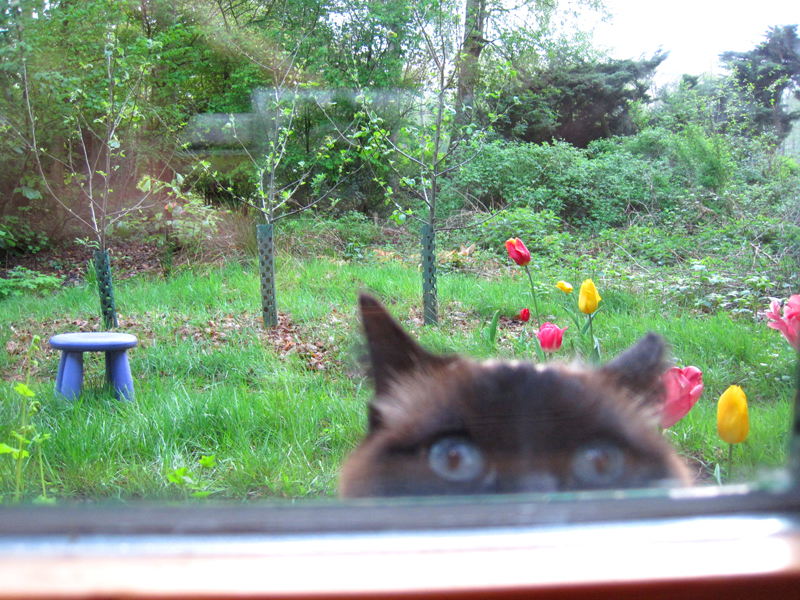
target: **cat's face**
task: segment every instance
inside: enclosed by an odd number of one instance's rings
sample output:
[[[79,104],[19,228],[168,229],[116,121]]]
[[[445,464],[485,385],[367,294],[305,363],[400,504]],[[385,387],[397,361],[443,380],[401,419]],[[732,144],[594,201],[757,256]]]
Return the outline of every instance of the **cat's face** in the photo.
[[[563,364],[541,365],[524,362],[476,362],[457,356],[439,356],[428,353],[406,334],[375,299],[362,294],[360,302],[377,394],[369,406],[369,430],[366,437],[343,465],[339,491],[344,497],[541,492],[642,487],[685,483],[688,479],[686,466],[649,420],[662,395],[660,376],[666,369],[663,341],[651,334],[607,365],[595,371]]]

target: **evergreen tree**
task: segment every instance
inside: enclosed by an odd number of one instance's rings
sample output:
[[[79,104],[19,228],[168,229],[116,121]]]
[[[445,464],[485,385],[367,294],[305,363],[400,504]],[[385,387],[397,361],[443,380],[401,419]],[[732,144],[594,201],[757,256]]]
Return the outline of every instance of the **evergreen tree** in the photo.
[[[667,58],[667,53],[658,52],[652,58],[645,60],[580,61],[565,66],[553,65],[548,69],[528,76],[520,74],[516,85],[505,93],[510,104],[504,126],[500,128],[505,138],[539,143],[559,139],[584,148],[593,140],[635,133],[635,128],[631,116],[631,107],[640,102],[650,102],[648,92],[655,69]]]
[[[721,59],[727,66],[744,93],[752,97],[753,103],[750,109],[753,122],[763,131],[773,131],[779,142],[786,138],[791,128],[791,123],[800,117],[800,111],[787,112],[783,94],[793,89],[796,98],[800,98],[800,40],[797,33],[797,25],[771,27],[766,34],[766,39],[755,48],[745,52],[726,52],[721,55]]]

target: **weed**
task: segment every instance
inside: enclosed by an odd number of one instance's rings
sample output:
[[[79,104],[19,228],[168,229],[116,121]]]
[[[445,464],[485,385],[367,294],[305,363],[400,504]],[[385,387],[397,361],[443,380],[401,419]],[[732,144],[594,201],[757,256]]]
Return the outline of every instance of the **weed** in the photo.
[[[0,442],[0,454],[9,454],[14,462],[14,473],[13,500],[16,504],[21,501],[25,490],[25,483],[23,477],[24,468],[29,462],[30,454],[29,449],[35,446],[38,454],[39,476],[41,487],[41,495],[35,500],[40,503],[49,503],[54,500],[48,497],[44,473],[44,464],[42,452],[42,444],[50,438],[50,434],[38,432],[36,427],[33,423],[33,418],[39,411],[41,407],[39,403],[34,400],[35,394],[29,387],[31,369],[34,363],[32,357],[34,352],[39,350],[39,336],[34,336],[28,348],[28,365],[26,377],[26,382],[17,384],[14,389],[21,397],[20,408],[19,427],[9,433],[16,447]]]

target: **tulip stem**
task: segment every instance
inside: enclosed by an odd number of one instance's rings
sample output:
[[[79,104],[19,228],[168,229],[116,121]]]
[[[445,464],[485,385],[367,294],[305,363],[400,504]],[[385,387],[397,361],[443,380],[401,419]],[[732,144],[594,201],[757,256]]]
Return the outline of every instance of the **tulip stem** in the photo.
[[[729,480],[730,480],[731,476],[732,458],[733,448],[733,443],[729,444],[729,449],[727,461],[727,472]]]
[[[535,287],[533,282],[531,273],[528,265],[525,265],[525,270],[528,276],[531,288],[533,299],[536,316],[536,322],[537,330],[541,329],[541,324],[539,312],[537,299],[535,291]]]
[[[598,351],[596,349],[596,345],[595,338],[593,332],[593,318],[596,313],[592,313],[587,315],[589,330],[589,351],[588,349],[589,362],[594,365],[598,365],[600,363],[600,359]]]

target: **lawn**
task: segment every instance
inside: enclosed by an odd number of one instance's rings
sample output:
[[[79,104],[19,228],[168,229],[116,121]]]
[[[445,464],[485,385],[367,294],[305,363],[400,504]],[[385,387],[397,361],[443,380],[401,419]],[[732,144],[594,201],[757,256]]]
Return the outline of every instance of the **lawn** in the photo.
[[[48,347],[47,338],[61,332],[101,329],[97,293],[90,282],[44,294],[25,293],[0,301],[0,369],[4,387],[0,404],[0,442],[17,449],[26,401],[13,387],[26,380],[35,395],[25,423],[30,455],[18,463],[10,452],[0,456],[0,494],[4,502],[46,495],[59,501],[208,498],[234,501],[335,495],[338,466],[363,433],[370,386],[360,366],[361,340],[355,300],[360,290],[373,292],[427,348],[440,352],[458,352],[481,358],[494,356],[522,358],[531,351],[519,341],[527,326],[516,318],[521,308],[531,306],[529,282],[520,268],[508,261],[502,248],[469,244],[472,233],[443,235],[440,241],[440,326],[422,326],[420,261],[413,238],[369,225],[356,234],[325,237],[315,227],[330,231],[325,223],[301,221],[286,226],[277,259],[279,327],[266,331],[261,324],[257,263],[245,257],[179,266],[166,278],[157,272],[115,279],[120,330],[137,335],[140,344],[129,353],[136,387],[134,403],[118,402],[103,387],[102,357],[87,354],[85,392],[79,401],[69,402],[52,393],[59,355]],[[662,232],[640,233],[632,229],[559,241],[557,252],[534,252],[533,270],[542,319],[569,326],[560,358],[572,359],[579,339],[562,306],[573,299],[554,287],[557,280],[568,280],[577,288],[583,279],[593,277],[603,301],[594,326],[606,361],[650,330],[668,339],[677,364],[698,366],[704,373],[705,391],[693,411],[665,434],[695,466],[703,482],[711,484],[716,465],[723,463],[729,447],[716,434],[716,401],[729,385],[742,385],[750,405],[751,436],[735,449],[731,482],[759,478],[785,462],[793,390],[793,353],[779,333],[766,327],[767,296],[786,297],[797,282],[790,265],[772,262],[731,241],[728,232],[708,230],[690,240]],[[496,310],[501,318],[494,344],[483,333]],[[287,243],[298,231],[311,231],[301,246]]]

